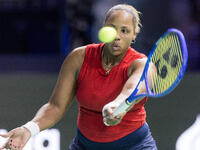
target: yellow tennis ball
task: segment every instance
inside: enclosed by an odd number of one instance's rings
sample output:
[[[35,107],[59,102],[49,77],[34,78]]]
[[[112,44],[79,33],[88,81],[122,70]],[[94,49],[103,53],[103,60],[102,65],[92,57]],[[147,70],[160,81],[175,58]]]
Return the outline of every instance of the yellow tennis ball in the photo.
[[[101,42],[108,43],[112,42],[116,37],[117,33],[116,29],[114,27],[106,26],[104,27],[103,27],[99,30],[98,37]]]

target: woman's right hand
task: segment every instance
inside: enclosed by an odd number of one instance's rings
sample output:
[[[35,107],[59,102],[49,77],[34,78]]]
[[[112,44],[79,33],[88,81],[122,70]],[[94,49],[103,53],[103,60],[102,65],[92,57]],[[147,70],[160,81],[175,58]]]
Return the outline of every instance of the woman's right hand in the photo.
[[[6,149],[15,150],[22,150],[25,145],[28,141],[30,139],[31,135],[30,131],[24,127],[20,127],[16,128],[12,130],[5,134],[0,134],[1,137],[8,138],[8,139],[2,147],[0,147],[0,150]]]

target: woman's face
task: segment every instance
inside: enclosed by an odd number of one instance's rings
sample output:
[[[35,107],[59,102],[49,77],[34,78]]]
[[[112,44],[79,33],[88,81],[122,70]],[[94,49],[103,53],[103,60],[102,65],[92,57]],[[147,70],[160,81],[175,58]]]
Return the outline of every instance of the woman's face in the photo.
[[[131,44],[132,40],[136,39],[135,38],[135,35],[133,22],[133,18],[132,14],[124,10],[114,10],[107,19],[104,24],[104,26],[110,26],[114,27],[117,31],[117,35],[114,41],[106,45],[109,51],[112,55],[117,56],[123,54],[125,54],[128,49],[128,48]]]

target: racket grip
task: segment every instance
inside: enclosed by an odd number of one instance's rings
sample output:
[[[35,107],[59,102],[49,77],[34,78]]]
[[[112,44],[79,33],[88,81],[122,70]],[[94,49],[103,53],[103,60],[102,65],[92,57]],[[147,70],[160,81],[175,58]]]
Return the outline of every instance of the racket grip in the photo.
[[[125,101],[124,101],[115,109],[113,115],[114,113],[114,117],[115,117],[120,114],[126,111],[129,107],[131,103],[126,99]]]

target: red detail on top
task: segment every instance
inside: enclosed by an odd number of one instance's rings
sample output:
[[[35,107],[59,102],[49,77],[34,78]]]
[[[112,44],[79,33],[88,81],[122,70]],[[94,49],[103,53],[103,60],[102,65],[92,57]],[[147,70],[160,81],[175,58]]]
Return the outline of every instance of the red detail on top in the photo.
[[[132,110],[130,110],[118,125],[109,127],[104,125],[103,120],[102,113],[102,109],[104,105],[114,100],[119,94],[128,78],[127,72],[130,65],[134,60],[141,58],[146,56],[140,53],[129,47],[127,52],[121,63],[115,66],[107,75],[101,64],[101,51],[104,45],[103,43],[100,44],[91,44],[87,46],[84,60],[78,79],[76,95],[77,100],[79,103],[78,128],[85,137],[92,141],[99,142],[110,142],[121,138],[125,136],[134,131],[143,125],[146,121],[146,112],[144,108],[147,98],[145,98],[139,103],[134,106]]]

